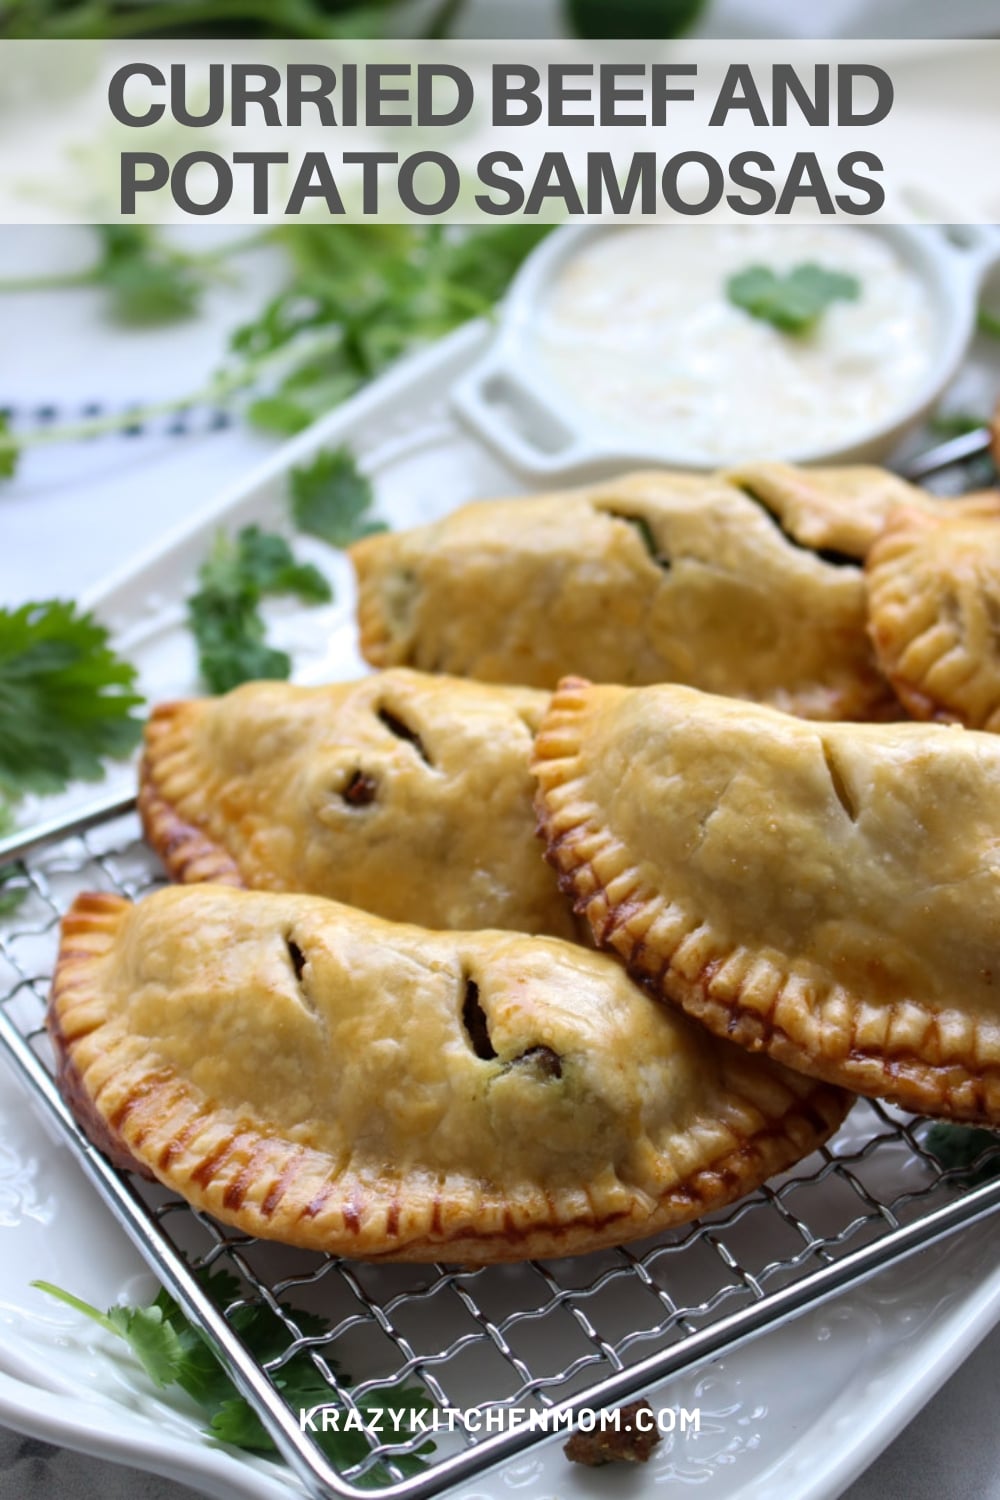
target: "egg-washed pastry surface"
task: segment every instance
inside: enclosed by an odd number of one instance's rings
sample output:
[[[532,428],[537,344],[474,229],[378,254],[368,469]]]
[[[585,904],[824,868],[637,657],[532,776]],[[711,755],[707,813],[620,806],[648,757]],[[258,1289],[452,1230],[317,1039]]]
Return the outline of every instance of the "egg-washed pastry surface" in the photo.
[[[934,513],[942,502],[885,469],[862,465],[824,468],[802,468],[775,461],[759,461],[724,471],[723,478],[751,495],[777,518],[785,533],[801,545],[843,562],[863,560],[895,510],[904,504]]]
[[[539,810],[550,857],[600,943],[617,950],[635,975],[717,1032],[820,1078],[927,1113],[1000,1124],[1000,739],[958,728],[922,725],[814,725],[770,710],[671,686],[631,690],[567,681],[557,693],[536,742]]]
[[[838,1126],[850,1097],[734,1048],[647,997],[612,958],[561,941],[497,932],[434,934],[315,898],[207,886],[165,888],[135,905],[106,894],[80,897],[66,918],[48,1017],[64,1091],[87,1134],[121,1164],[131,1163],[223,1221],[254,1235],[353,1257],[480,1262],[577,1253],[645,1235],[731,1201],[810,1151]]]
[[[876,667],[865,629],[865,604],[860,559],[836,551],[846,540],[832,523],[816,522],[817,551],[810,550],[807,521],[821,506],[809,503],[809,486],[779,505],[784,467],[774,464],[768,491],[761,466],[740,476],[773,497],[757,500],[722,475],[694,476],[665,471],[635,474],[573,492],[468,505],[436,523],[405,532],[368,537],[350,549],[359,579],[359,617],[362,651],[375,666],[408,665],[431,671],[551,688],[567,672],[584,673],[593,680],[638,684],[672,681],[757,700],[817,719],[882,717],[894,701]],[[864,470],[869,486],[896,491],[896,504],[911,488],[874,470]]]
[[[573,937],[574,919],[534,835],[530,752],[547,697],[531,690],[492,686],[398,670],[349,683],[309,688],[270,682],[248,684],[221,698],[167,704],[154,711],[148,727],[139,802],[148,838],[176,880],[217,882],[322,895],[392,918],[445,928],[495,927]]]
[[[869,555],[866,567],[871,635],[881,667],[906,708],[917,718],[956,721],[970,728],[1000,732],[1000,494],[967,497],[954,512],[943,510],[934,516],[909,506],[898,511]]]

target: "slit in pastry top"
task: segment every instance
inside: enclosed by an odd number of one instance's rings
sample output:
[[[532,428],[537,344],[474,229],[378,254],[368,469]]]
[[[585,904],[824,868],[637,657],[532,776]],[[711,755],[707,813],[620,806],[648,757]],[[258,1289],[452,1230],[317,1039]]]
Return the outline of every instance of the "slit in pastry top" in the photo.
[[[61,1085],[85,1131],[115,1160],[156,1178],[192,1203],[246,1232],[313,1249],[365,1258],[484,1262],[577,1253],[649,1234],[732,1200],[811,1151],[838,1126],[850,1096],[745,1053],[651,1001],[613,958],[555,939],[500,932],[442,933],[391,923],[322,899],[204,885],[162,889],[135,905],[108,895],[82,896],[66,917],[49,1014]]]
[[[776,711],[675,686],[627,689],[567,679],[556,693],[536,741],[537,805],[550,859],[598,944],[617,951],[637,978],[720,1034],[828,1081],[926,1113],[1000,1124],[1000,738],[959,728],[918,724],[811,724]]]
[[[365,538],[350,550],[359,581],[358,615],[363,653],[375,667],[403,666],[550,689],[567,673],[629,685],[674,682],[761,702],[815,719],[861,719],[899,714],[898,706],[876,666],[866,627],[862,560],[890,509],[904,500],[931,506],[931,499],[883,470],[865,468],[808,472],[777,464],[761,464],[702,477],[665,471],[632,474],[564,493],[470,504],[427,526]]]
[[[386,917],[438,928],[496,927],[572,937],[576,926],[534,834],[530,761],[532,736],[547,700],[530,689],[497,687],[399,670],[353,682],[306,689],[282,683],[250,683],[223,697],[164,705],[155,710],[148,725],[139,803],[148,837],[174,878],[188,882],[210,880],[271,890],[296,890],[344,901]]]

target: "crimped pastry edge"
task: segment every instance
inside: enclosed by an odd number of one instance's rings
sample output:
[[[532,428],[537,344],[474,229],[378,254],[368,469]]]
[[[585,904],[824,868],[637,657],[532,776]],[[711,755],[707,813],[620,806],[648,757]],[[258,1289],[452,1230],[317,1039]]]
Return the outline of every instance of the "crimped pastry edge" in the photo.
[[[378,579],[378,560],[384,549],[386,537],[382,534],[376,534],[353,543],[346,551],[354,570],[356,583],[356,618],[359,636],[359,649],[363,658],[377,670],[396,665],[412,665],[412,654],[394,649],[393,636],[387,622],[387,616],[379,598]]]
[[[682,907],[643,882],[630,866],[626,849],[590,812],[583,790],[586,774],[579,755],[581,720],[586,719],[588,680],[572,676],[560,682],[536,740],[534,769],[540,788],[535,802],[539,833],[562,887],[589,924],[597,946],[616,952],[633,978],[658,1000],[676,1003],[716,1035],[735,1042],[751,1052],[765,1054],[799,1072],[865,1096],[884,1099],[917,1113],[986,1124],[1000,1124],[1000,1068],[973,1070],[963,1063],[934,1064],[921,1057],[848,1047],[832,1052],[814,999],[798,1036],[774,1019],[794,982],[810,983],[785,956],[786,969],[765,1012],[734,999],[721,1000],[711,993],[714,980],[739,951],[715,952],[692,976],[681,973],[673,964],[679,950],[691,939],[694,951],[712,937],[707,925],[686,912],[682,918],[683,934],[670,952],[658,952],[648,938],[658,919]],[[886,1009],[833,985],[819,1001],[845,999],[856,1006],[851,1035],[885,1022]],[[938,1035],[938,1017],[923,1006],[928,1031]],[[611,880],[597,871],[615,869]]]
[[[146,727],[145,744],[139,775],[138,808],[146,840],[156,852],[172,880],[181,883],[210,882],[244,888],[245,883],[236,860],[224,846],[201,829],[180,816],[161,777],[161,765],[168,755],[184,751],[188,723],[197,707],[197,700],[162,703],[153,709]]]
[[[480,1264],[580,1254],[657,1233],[733,1202],[819,1147],[840,1125],[854,1099],[840,1090],[818,1084],[793,1097],[784,1113],[662,1197],[654,1211],[571,1217],[561,1224],[534,1227],[517,1222],[518,1206],[487,1201],[482,1208],[499,1226],[481,1234],[450,1221],[468,1211],[451,1211],[440,1188],[430,1199],[430,1229],[404,1238],[399,1223],[412,1214],[405,1201],[406,1185],[374,1202],[360,1179],[324,1176],[317,1166],[327,1160],[323,1154],[266,1137],[251,1121],[210,1139],[207,1153],[192,1148],[209,1130],[214,1109],[181,1080],[147,1072],[134,1079],[109,1116],[98,1101],[105,1085],[117,1083],[114,1038],[94,1066],[103,1081],[96,1094],[74,1060],[74,1044],[106,1024],[99,1020],[75,1032],[66,1011],[100,1001],[101,987],[93,967],[110,952],[130,901],[104,893],[83,893],[63,920],[63,936],[46,1019],[59,1063],[59,1082],[84,1133],[117,1164],[157,1180],[218,1220],[261,1238],[358,1259],[421,1262],[444,1260]],[[309,1174],[315,1192],[293,1212],[285,1205],[291,1186]],[[256,1174],[267,1173],[270,1186],[261,1201],[246,1199]],[[551,1194],[545,1197],[553,1217],[559,1209]]]
[[[905,506],[894,512],[883,534],[874,545],[865,563],[865,582],[868,601],[868,631],[880,668],[908,712],[919,720],[961,724],[968,728],[1000,733],[1000,690],[991,695],[992,706],[987,714],[975,713],[968,705],[971,690],[983,682],[988,670],[976,663],[971,673],[962,671],[958,661],[943,690],[929,681],[932,673],[939,671],[945,658],[962,646],[959,631],[935,613],[916,634],[903,630],[904,619],[916,609],[907,564],[914,546],[950,519],[996,519],[1000,542],[1000,494],[968,496],[957,502],[954,514],[944,517]]]

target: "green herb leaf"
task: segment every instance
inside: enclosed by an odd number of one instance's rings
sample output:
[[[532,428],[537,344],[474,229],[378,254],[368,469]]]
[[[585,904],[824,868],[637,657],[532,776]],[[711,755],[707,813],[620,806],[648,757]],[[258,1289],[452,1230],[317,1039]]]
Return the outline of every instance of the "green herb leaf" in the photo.
[[[141,739],[142,726],[130,713],[144,701],[133,689],[136,670],[113,653],[108,644],[108,633],[91,615],[78,613],[74,603],[54,600],[27,604],[16,610],[0,609],[0,790],[15,799],[27,791],[46,793],[62,790],[72,779],[97,780],[103,775],[102,758],[126,756]]]
[[[290,363],[277,387],[262,394],[249,408],[248,418],[271,431],[294,433],[345,399],[407,350],[441,336],[471,317],[488,315],[526,255],[548,231],[548,226],[521,224],[453,231],[438,225],[286,225],[275,227],[274,239],[291,261],[291,275],[287,287],[263,309],[258,318],[235,331],[231,349],[250,366],[287,347]],[[329,329],[332,342],[321,352],[295,357],[298,342]]]
[[[945,439],[959,437],[989,426],[989,420],[985,417],[962,411],[937,412],[928,421],[928,428],[934,435]]]
[[[362,537],[386,530],[384,522],[368,519],[374,497],[370,480],[359,471],[353,456],[345,446],[332,451],[321,452],[311,464],[292,468],[290,479],[292,516],[299,530],[317,536],[334,547],[343,548]]]
[[[279,535],[262,531],[256,526],[249,526],[240,532],[234,560],[238,586],[246,581],[263,595],[274,594],[293,594],[306,603],[328,603],[333,594],[329,582],[315,565],[297,563],[287,541]]]
[[[289,395],[259,398],[250,404],[247,414],[250,421],[262,429],[283,436],[292,436],[307,427],[312,419],[312,413],[306,406]]]
[[[853,276],[829,270],[813,263],[802,263],[783,276],[762,265],[754,265],[730,277],[725,285],[729,301],[757,319],[769,322],[781,331],[794,334],[803,334],[812,330],[825,310],[836,300],[857,300],[861,292],[860,282]]]
[[[21,861],[0,867],[0,918],[8,917],[18,910],[29,893],[26,869]],[[17,824],[12,806],[0,799],[0,839],[7,839],[15,830]]]
[[[980,308],[977,317],[977,326],[980,333],[992,338],[1000,339],[1000,315],[985,308]]]
[[[110,39],[135,36],[205,38],[238,36],[249,38],[350,38],[369,39],[383,34],[387,0],[369,0],[363,5],[350,0],[243,0],[164,0],[152,5],[149,0],[8,0],[0,10],[0,36],[51,39]]]
[[[127,1342],[157,1385],[178,1384],[200,1405],[210,1434],[218,1440],[249,1451],[273,1453],[276,1447],[250,1405],[243,1399],[206,1340],[163,1288],[149,1307],[114,1307],[106,1314],[49,1282],[35,1281],[32,1285],[70,1306]],[[282,1320],[267,1305],[249,1304],[233,1309],[227,1320],[261,1364],[274,1360],[287,1349],[290,1335]],[[293,1411],[338,1403],[334,1392],[314,1364],[307,1349],[294,1354],[275,1377],[275,1384]],[[432,1410],[435,1404],[421,1387],[399,1386],[369,1394],[357,1403],[364,1413]],[[363,1460],[371,1450],[363,1432],[330,1430],[315,1433],[315,1440],[330,1460],[342,1470]],[[224,1271],[200,1275],[201,1287],[224,1312],[242,1297],[239,1281]],[[330,1324],[322,1316],[281,1303],[282,1311],[304,1335],[320,1339],[330,1331]],[[415,1453],[394,1458],[394,1463],[403,1474],[419,1473],[425,1466],[421,1456],[435,1451],[430,1440]],[[391,1477],[383,1465],[375,1465],[362,1482],[368,1485],[387,1484]],[[402,1422],[398,1434],[393,1426],[391,1437],[404,1442],[412,1433],[410,1424]],[[344,1377],[327,1354],[326,1361],[343,1383]]]
[[[110,294],[112,314],[125,324],[148,325],[177,320],[192,315],[198,308],[205,278],[188,257],[169,249],[149,226],[115,224],[95,226],[102,242],[102,256],[92,274],[94,283],[105,287]]]
[[[286,540],[252,526],[243,529],[235,540],[219,532],[211,552],[198,572],[199,589],[187,600],[188,620],[197,644],[201,676],[212,692],[223,693],[248,680],[285,679],[290,675],[291,661],[287,654],[269,646],[259,606],[264,596],[290,594],[309,604],[328,602],[332,597],[330,583],[314,565],[297,563]]]
[[[12,437],[0,426],[0,477],[11,473],[19,453],[38,445],[104,435],[198,402],[231,403],[253,393],[245,412],[251,422],[284,436],[294,433],[339,404],[408,350],[438,338],[473,316],[488,316],[526,255],[550,229],[542,224],[507,224],[458,231],[438,225],[337,225],[288,223],[197,255],[179,251],[150,226],[118,225],[100,227],[102,254],[93,266],[64,276],[0,280],[0,293],[56,286],[103,286],[110,294],[112,315],[130,323],[157,322],[194,312],[202,292],[229,257],[265,242],[283,251],[290,270],[285,288],[255,318],[232,334],[228,364],[201,388],[179,398]],[[278,7],[292,6],[282,36],[296,35],[312,0],[275,0]]]
[[[12,478],[16,470],[19,454],[19,447],[11,432],[9,419],[6,414],[0,412],[0,478]]]
[[[705,0],[565,0],[568,22],[579,37],[597,39],[666,39],[684,36],[692,27],[705,7]]]
[[[931,1126],[922,1143],[945,1169],[956,1171],[958,1181],[969,1187],[979,1185],[1000,1176],[1000,1135],[987,1129],[959,1124],[938,1123]],[[976,1167],[980,1157],[992,1148],[994,1152]]]
[[[116,1306],[104,1313],[76,1296],[43,1280],[35,1280],[31,1285],[67,1305],[126,1342],[156,1385],[162,1387],[176,1381],[180,1357],[180,1351],[176,1331],[164,1317],[162,1309],[155,1303],[147,1308]]]
[[[108,1318],[121,1337],[125,1339],[155,1385],[162,1388],[176,1381],[183,1354],[177,1333],[165,1318],[161,1309],[155,1305],[145,1308],[118,1306],[109,1309]]]
[[[19,862],[0,868],[0,918],[8,916],[18,909],[27,895],[27,886],[4,889],[15,879],[24,879],[24,868]],[[9,805],[0,800],[0,839],[4,839],[13,833],[16,825],[13,811]]]
[[[270,1452],[275,1451],[275,1444],[253,1410],[243,1398],[238,1395],[221,1402],[208,1423],[208,1431],[218,1440],[249,1451]]]
[[[22,905],[28,894],[28,885],[13,886],[12,882],[19,879],[23,881],[25,872],[21,864],[13,864],[0,869],[0,918],[5,918],[14,914]]]

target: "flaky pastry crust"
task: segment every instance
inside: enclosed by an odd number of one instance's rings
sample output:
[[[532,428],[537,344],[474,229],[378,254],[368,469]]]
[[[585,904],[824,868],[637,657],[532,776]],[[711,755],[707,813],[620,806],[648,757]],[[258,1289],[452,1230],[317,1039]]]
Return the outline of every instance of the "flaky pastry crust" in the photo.
[[[442,934],[390,923],[320,899],[205,886],[163,888],[136,906],[110,895],[80,896],[65,919],[49,1015],[64,1090],[87,1133],[197,1206],[252,1235],[360,1258],[485,1262],[577,1253],[649,1234],[731,1201],[809,1152],[838,1126],[849,1097],[729,1046],[645,996],[612,958],[561,941],[497,932]]]
[[[942,502],[885,469],[863,465],[823,468],[802,468],[776,461],[758,461],[725,471],[724,478],[753,497],[777,517],[783,530],[798,542],[824,556],[862,562],[894,511],[904,504],[934,513]]]
[[[575,922],[533,834],[531,743],[547,699],[531,689],[495,687],[397,669],[355,682],[308,688],[276,682],[248,683],[223,697],[167,704],[155,709],[148,724],[139,803],[147,836],[173,878],[324,895],[388,917],[438,928],[500,927],[573,938]]]
[[[1000,742],[988,735],[928,725],[813,725],[770,710],[671,686],[630,690],[569,680],[559,688],[536,742],[537,806],[549,856],[600,944],[613,948],[653,992],[676,1002],[716,1033],[820,1078],[927,1113],[1000,1124]]]
[[[425,670],[550,688],[568,671],[584,672],[593,680],[638,684],[673,681],[768,703],[815,719],[883,717],[891,695],[877,670],[866,633],[861,565],[856,558],[819,554],[780,525],[778,506],[760,502],[721,475],[698,476],[664,471],[631,475],[574,491],[523,499],[472,504],[429,526],[363,539],[350,550],[359,580],[358,614],[363,654],[374,666],[411,665]],[[804,502],[795,507],[794,524],[810,513]]]
[[[914,717],[960,723],[966,726],[1000,733],[1000,493],[966,498],[960,510],[930,516],[912,508],[899,509],[870,553],[866,567],[870,633],[881,667],[905,706]]]

